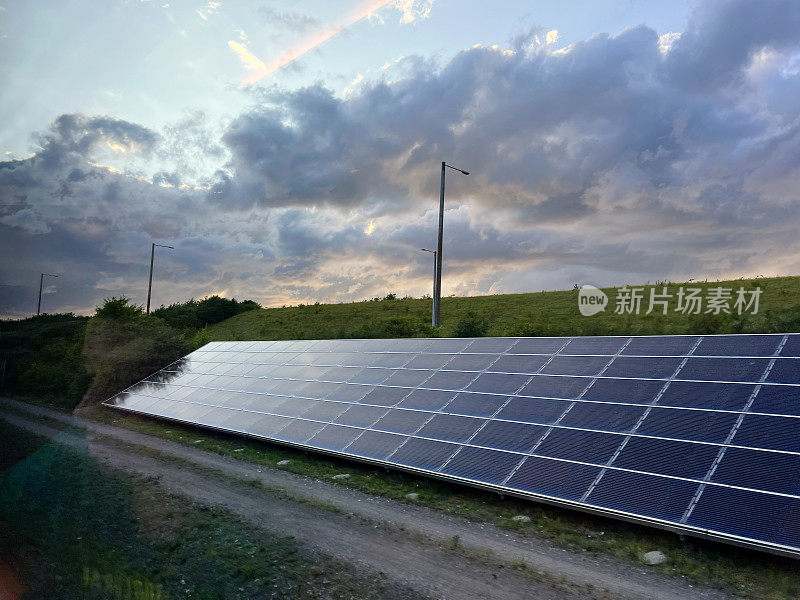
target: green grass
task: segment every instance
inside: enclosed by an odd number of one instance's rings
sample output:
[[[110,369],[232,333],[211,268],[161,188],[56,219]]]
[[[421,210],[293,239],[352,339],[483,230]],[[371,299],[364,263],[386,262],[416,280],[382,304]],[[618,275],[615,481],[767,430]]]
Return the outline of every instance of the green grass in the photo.
[[[310,305],[249,311],[202,330],[194,337],[195,346],[216,340],[321,339],[423,336],[438,335],[451,338],[459,331],[478,330],[478,335],[499,336],[625,335],[739,333],[759,333],[800,331],[800,276],[714,282],[670,283],[644,286],[643,314],[647,310],[650,290],[655,289],[659,294],[666,284],[669,293],[675,294],[679,286],[707,289],[717,287],[752,290],[759,286],[762,290],[758,315],[713,314],[685,315],[674,311],[676,300],[672,300],[667,314],[617,315],[613,303],[602,313],[589,317],[580,316],[577,303],[578,290],[471,297],[451,297],[442,299],[442,325],[437,333],[429,327],[431,304],[430,299],[390,299],[342,304]],[[606,290],[612,302],[617,290],[610,288]],[[465,323],[475,327],[463,327]]]
[[[508,497],[501,499],[498,495],[431,479],[310,453],[259,441],[121,413],[98,406],[91,414],[95,419],[168,439],[223,455],[328,481],[373,495],[425,506],[444,513],[498,526],[523,535],[549,540],[560,547],[596,555],[610,555],[640,566],[639,555],[658,548],[669,557],[668,562],[650,569],[674,576],[685,577],[697,583],[727,589],[747,598],[770,600],[800,597],[800,565],[797,561],[691,538],[682,541],[676,535],[654,529]],[[531,517],[529,524],[511,520],[516,514]],[[334,480],[333,475],[349,472],[351,478]],[[405,496],[417,492],[419,499],[412,501]],[[288,465],[278,466],[278,461],[290,459]]]
[[[414,597],[408,590],[390,590],[383,583],[367,580],[348,566],[330,558],[312,555],[290,537],[279,537],[257,529],[226,510],[187,503],[185,499],[164,492],[157,483],[129,475],[108,472],[84,453],[43,439],[0,421],[4,470],[0,474],[0,555],[20,576],[27,589],[26,598],[122,598],[129,600],[240,598],[335,598]]]

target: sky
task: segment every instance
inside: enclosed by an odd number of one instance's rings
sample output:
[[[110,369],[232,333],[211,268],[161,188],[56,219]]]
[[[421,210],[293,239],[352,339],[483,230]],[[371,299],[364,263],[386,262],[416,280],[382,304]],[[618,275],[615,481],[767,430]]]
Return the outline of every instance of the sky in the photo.
[[[175,247],[156,249],[153,306],[218,294],[272,306],[360,300],[391,293],[418,297],[431,291],[431,256],[418,249],[435,246],[441,160],[471,172],[468,177],[448,171],[442,295],[480,295],[655,282],[799,274],[800,260],[800,4],[795,0],[616,0],[503,1],[453,0],[229,1],[119,0],[40,3],[0,0],[0,230],[0,317],[25,317],[35,312],[41,272],[59,275],[45,279],[42,310],[88,314],[106,297],[124,295],[143,305],[146,297],[151,242]]]

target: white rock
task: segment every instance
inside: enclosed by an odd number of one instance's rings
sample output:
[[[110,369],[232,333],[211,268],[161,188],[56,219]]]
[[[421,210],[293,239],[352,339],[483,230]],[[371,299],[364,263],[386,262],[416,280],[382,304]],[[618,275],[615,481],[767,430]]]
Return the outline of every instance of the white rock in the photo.
[[[333,479],[341,480],[350,478],[350,474],[344,473],[342,474],[338,474],[334,476],[333,475]]]
[[[419,498],[419,494],[417,493],[409,493],[405,495],[406,498],[412,500],[418,500]]]
[[[667,559],[666,555],[660,551],[656,550],[645,553],[641,555],[641,559],[645,564],[652,565],[657,565],[662,563],[666,561]]]
[[[512,521],[527,523],[531,521],[531,517],[524,515],[517,515],[513,517],[512,516]]]
[[[290,463],[290,461],[289,459],[285,459],[277,462],[277,465],[280,466],[284,466]]]

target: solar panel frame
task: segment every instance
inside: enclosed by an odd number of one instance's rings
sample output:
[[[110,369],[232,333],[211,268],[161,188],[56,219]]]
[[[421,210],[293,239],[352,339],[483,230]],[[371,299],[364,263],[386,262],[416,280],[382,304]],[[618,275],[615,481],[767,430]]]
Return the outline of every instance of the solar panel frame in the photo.
[[[697,407],[663,406],[659,404],[665,390],[674,382],[697,383],[720,382],[726,385],[742,385],[742,381],[723,381],[712,379],[682,379],[677,376],[690,358],[702,358],[692,354],[705,340],[714,340],[724,337],[733,338],[729,336],[621,336],[601,338],[483,338],[467,339],[429,338],[401,340],[309,340],[278,342],[244,342],[236,343],[214,342],[205,346],[196,352],[209,352],[211,356],[204,356],[204,363],[224,363],[225,358],[247,359],[247,349],[265,353],[258,360],[280,361],[281,365],[296,364],[301,370],[288,370],[287,373],[301,373],[303,368],[317,360],[329,360],[335,351],[360,354],[392,354],[397,355],[432,350],[429,354],[474,355],[479,347],[493,350],[485,353],[498,355],[485,369],[473,371],[451,371],[462,375],[459,389],[444,390],[434,387],[432,391],[448,391],[452,397],[437,409],[423,409],[400,407],[400,402],[416,391],[425,392],[430,388],[421,387],[426,381],[433,380],[433,374],[414,387],[408,388],[395,386],[395,397],[401,391],[407,391],[401,400],[396,401],[393,405],[376,406],[387,409],[385,415],[373,423],[373,428],[391,412],[404,410],[409,416],[413,412],[431,413],[416,429],[398,437],[402,439],[401,444],[383,457],[366,456],[353,452],[347,452],[347,448],[365,436],[369,439],[381,439],[390,445],[398,440],[379,437],[395,435],[388,432],[381,434],[379,429],[364,428],[346,445],[341,448],[326,448],[308,444],[331,423],[295,416],[292,421],[301,420],[308,425],[296,425],[297,433],[291,435],[282,433],[288,426],[271,435],[263,435],[246,430],[227,427],[227,423],[219,425],[200,423],[195,420],[182,418],[182,413],[160,414],[152,408],[159,403],[151,404],[143,400],[146,396],[135,396],[143,399],[137,408],[114,405],[115,396],[104,404],[139,414],[151,414],[170,420],[246,436],[349,459],[470,485],[503,494],[535,500],[635,522],[652,525],[668,530],[718,540],[792,556],[800,556],[800,547],[735,534],[728,531],[714,530],[693,523],[692,514],[696,506],[701,503],[706,488],[739,490],[744,493],[769,494],[773,497],[800,500],[800,490],[793,494],[771,492],[723,483],[713,480],[715,470],[723,459],[728,448],[752,449],[752,446],[735,444],[735,437],[745,419],[747,413],[762,388],[775,386],[779,383],[769,381],[770,372],[776,363],[787,358],[796,360],[799,334],[763,334],[759,336],[761,346],[769,346],[772,338],[781,338],[771,357],[766,357],[762,354],[736,355],[724,355],[725,359],[748,361],[748,366],[758,363],[768,365],[757,382],[743,382],[754,386],[743,409],[738,411]],[[531,427],[541,427],[547,430],[527,452],[495,449],[469,443],[491,422],[515,424],[523,421],[501,419],[497,416],[516,399],[543,400],[539,397],[520,395],[526,387],[557,355],[574,341],[573,348],[582,351],[592,350],[593,340],[598,340],[595,347],[615,349],[614,354],[576,354],[568,356],[602,356],[609,360],[593,375],[561,375],[575,379],[575,386],[584,388],[572,398],[560,400],[563,408],[559,417],[549,424],[530,424]],[[509,373],[492,371],[491,366],[503,356],[548,356],[533,373],[510,373],[521,377],[514,378],[514,384],[520,384],[515,393],[500,394],[501,398],[506,397],[490,417],[480,416],[483,423],[466,441],[459,444],[430,438],[417,436],[436,415],[459,415],[467,419],[462,413],[449,413],[444,410],[460,396],[487,394],[479,391],[462,391],[485,374],[508,375]],[[551,436],[584,436],[593,430],[582,427],[565,426],[561,424],[575,406],[585,407],[587,403],[616,406],[639,406],[645,409],[634,427],[626,434],[616,432],[602,431],[601,436],[615,435],[623,438],[609,458],[602,465],[555,456],[547,457],[540,456],[534,453]],[[716,448],[715,460],[702,479],[679,477],[672,475],[659,475],[635,469],[622,468],[613,464],[630,440],[635,439],[652,439],[703,445],[709,449]],[[694,485],[695,489],[690,504],[677,522],[674,518],[661,518],[654,514],[648,515],[612,507],[591,504],[592,494],[599,486],[612,485],[602,483],[608,472],[614,473],[614,478],[636,480],[654,485],[685,489],[687,485]],[[637,434],[637,430],[649,414],[656,408],[662,410],[702,411],[706,413],[738,414],[737,420],[723,443],[693,440],[688,442],[667,437]],[[612,377],[604,375],[617,357],[661,358],[656,354],[627,354],[626,349],[630,346],[653,350],[652,345],[658,340],[670,340],[672,347],[685,347],[691,340],[692,346],[690,351],[677,356],[682,360],[671,377]],[[529,471],[528,465],[573,465],[572,470],[584,465],[578,470],[586,475],[592,474],[591,483],[577,498],[551,494],[518,488],[508,485],[513,481],[522,481],[520,470]],[[612,402],[583,397],[598,380],[614,380],[629,379],[657,384],[662,382],[660,391],[648,402]],[[517,460],[512,470],[505,474],[501,482],[496,484],[497,477],[484,476],[485,482],[465,476],[463,469],[456,468],[464,458],[458,458],[461,453],[484,457],[504,457],[496,462],[506,464],[508,456],[518,456]],[[402,455],[401,447],[408,446],[411,440],[419,440],[424,443],[414,442],[405,453],[432,453],[431,448],[436,448],[436,455],[446,456],[445,461],[432,468],[431,463],[403,464],[393,461],[391,457]],[[168,384],[156,383],[156,379],[166,379],[166,373],[178,373],[182,365],[202,365],[200,361],[190,355],[146,379],[147,385],[171,385],[170,396],[181,386],[174,385],[174,381]],[[203,373],[192,379],[183,379],[184,384],[200,380],[206,384],[216,382],[225,383],[226,373]],[[306,384],[325,384],[321,380],[311,381],[293,378],[285,378],[289,388],[313,391],[313,387]],[[213,411],[216,406],[200,400],[195,401],[176,399],[179,403],[188,402],[196,406],[209,408]],[[793,456],[800,455],[800,452],[760,448],[753,450],[760,452],[779,452]],[[372,390],[382,387],[392,387],[377,383],[357,384]],[[339,356],[339,363],[328,365],[331,370],[347,368]],[[284,395],[285,401],[296,400],[313,400],[294,395]],[[402,355],[383,361],[393,365],[403,361]],[[442,367],[432,369],[434,374],[448,372],[447,363]],[[388,342],[395,345],[396,351],[382,351]],[[794,389],[800,384],[789,383],[780,386],[785,389]],[[258,412],[266,418],[284,418],[279,415]],[[516,354],[512,351],[517,347],[532,352]],[[663,358],[676,359],[676,354],[664,353]],[[448,378],[439,378],[433,382],[439,384],[447,382]],[[198,389],[211,390],[211,395],[220,388],[203,387]],[[316,399],[315,402],[330,403],[334,399]],[[730,339],[715,343],[724,347]],[[417,357],[413,356],[401,364],[406,365]],[[799,415],[780,415],[794,420]],[[312,361],[304,356],[304,351],[311,353]],[[341,402],[346,405],[358,406],[356,402]],[[312,371],[323,377],[327,371]],[[312,434],[302,440],[302,435],[313,430]],[[469,383],[464,383],[468,374],[472,375]],[[735,334],[741,338],[747,338],[747,334]],[[496,352],[496,348],[505,348],[504,352]],[[587,364],[600,364],[596,359]],[[554,346],[558,346],[556,351],[548,353]],[[268,371],[274,373],[285,366]],[[327,351],[331,356],[320,356]],[[220,370],[218,365],[209,368]],[[265,363],[277,366],[277,362]],[[581,364],[573,360],[570,364]],[[249,375],[238,375],[243,379]],[[719,359],[718,355],[708,358]],[[369,357],[378,361],[382,358]],[[361,399],[368,395],[368,390]],[[357,443],[354,448],[360,447]]]

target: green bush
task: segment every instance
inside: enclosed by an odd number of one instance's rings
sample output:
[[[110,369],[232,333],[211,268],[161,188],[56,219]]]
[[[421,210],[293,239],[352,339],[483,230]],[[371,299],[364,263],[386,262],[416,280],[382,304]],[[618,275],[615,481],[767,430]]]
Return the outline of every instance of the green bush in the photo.
[[[89,404],[102,401],[162,368],[185,354],[188,348],[183,334],[168,325],[160,318],[118,309],[116,305],[109,311],[105,311],[105,304],[87,324],[82,354],[88,372],[93,378],[82,404]],[[98,316],[112,313],[119,318]],[[118,303],[119,299],[109,299],[106,303]]]
[[[482,337],[486,335],[489,325],[488,321],[486,319],[479,317],[474,313],[468,312],[456,325],[454,332],[455,337],[461,337],[465,338],[472,337]]]

